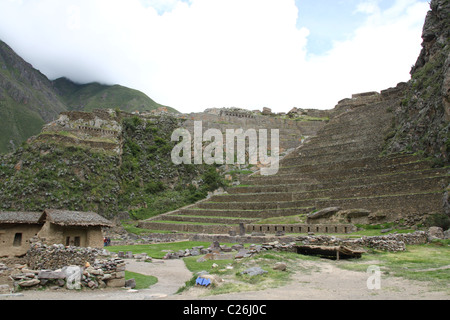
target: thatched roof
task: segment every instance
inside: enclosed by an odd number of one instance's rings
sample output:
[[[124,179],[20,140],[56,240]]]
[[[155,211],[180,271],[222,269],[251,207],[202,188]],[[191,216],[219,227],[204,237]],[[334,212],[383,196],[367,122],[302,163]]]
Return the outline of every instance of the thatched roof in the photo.
[[[43,224],[43,222],[41,218],[43,214],[42,212],[0,212],[0,224]]]
[[[44,213],[46,216],[46,220],[52,223],[63,226],[98,226],[111,227],[112,223],[108,220],[93,212],[82,212],[62,210],[45,210]]]

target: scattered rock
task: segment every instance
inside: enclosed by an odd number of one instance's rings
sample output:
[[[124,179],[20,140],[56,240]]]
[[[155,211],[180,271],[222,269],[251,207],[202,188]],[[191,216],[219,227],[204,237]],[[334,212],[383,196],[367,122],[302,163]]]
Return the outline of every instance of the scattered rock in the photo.
[[[251,276],[255,276],[264,274],[268,272],[259,267],[251,267],[253,268],[249,268],[241,272],[241,274],[247,274]]]
[[[133,279],[126,280],[125,283],[125,287],[128,288],[134,289],[136,286],[136,281],[133,277]]]
[[[287,264],[283,262],[278,262],[274,265],[273,270],[283,271],[286,271],[287,268]]]
[[[307,219],[313,220],[323,218],[328,218],[332,216],[341,210],[341,208],[337,207],[329,207],[310,214],[307,217]]]
[[[32,279],[30,280],[26,280],[18,282],[18,286],[26,288],[35,286],[39,284],[40,284],[40,280],[36,279]]]

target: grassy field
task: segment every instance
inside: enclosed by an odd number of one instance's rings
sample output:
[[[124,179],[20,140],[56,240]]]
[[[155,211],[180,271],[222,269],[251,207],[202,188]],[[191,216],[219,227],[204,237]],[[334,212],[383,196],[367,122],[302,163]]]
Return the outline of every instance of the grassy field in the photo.
[[[134,289],[138,290],[141,289],[147,289],[158,282],[157,278],[153,276],[148,276],[128,271],[125,271],[125,279],[127,280],[131,279],[135,279],[136,283],[136,287]]]
[[[441,241],[437,241],[424,245],[407,246],[407,252],[390,252],[372,251],[362,257],[357,263],[351,262],[341,266],[346,269],[364,272],[367,268],[367,263],[377,262],[384,274],[400,277],[411,280],[426,281],[432,282],[435,286],[448,288],[448,284],[450,281],[450,240],[445,240]]]

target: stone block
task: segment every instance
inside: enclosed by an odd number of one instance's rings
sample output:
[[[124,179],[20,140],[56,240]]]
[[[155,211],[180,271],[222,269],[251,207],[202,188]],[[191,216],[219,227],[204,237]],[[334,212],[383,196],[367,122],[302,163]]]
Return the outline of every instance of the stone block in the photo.
[[[107,287],[116,288],[126,287],[125,286],[125,279],[123,278],[119,279],[111,279],[106,281],[106,283]]]
[[[41,279],[53,280],[56,279],[65,279],[66,277],[66,276],[65,272],[60,271],[42,270],[38,273],[38,278]]]
[[[21,287],[32,287],[37,285],[40,284],[40,280],[36,279],[30,279],[32,280],[27,280],[19,282],[18,285]]]

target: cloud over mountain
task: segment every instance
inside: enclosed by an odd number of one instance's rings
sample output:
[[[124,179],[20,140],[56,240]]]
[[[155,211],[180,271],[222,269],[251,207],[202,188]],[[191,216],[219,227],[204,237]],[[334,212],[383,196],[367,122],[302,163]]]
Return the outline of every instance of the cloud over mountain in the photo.
[[[421,29],[429,6],[425,0],[395,0],[388,6],[381,6],[380,1],[355,1],[353,12],[364,15],[363,22],[344,40],[336,41],[328,51],[313,55],[308,52],[308,42],[311,36],[307,25],[302,26],[298,13],[303,1],[285,0],[193,0],[188,1],[132,0],[69,0],[65,1],[47,0],[10,0],[0,2],[0,37],[14,48],[19,54],[52,79],[64,76],[78,82],[98,81],[109,84],[119,83],[142,91],[161,103],[178,109],[183,112],[200,111],[208,107],[235,107],[254,108],[270,107],[277,111],[288,111],[293,107],[333,108],[336,102],[352,93],[384,89],[401,81],[409,81],[409,70],[420,51]],[[335,19],[341,19],[338,11]]]

